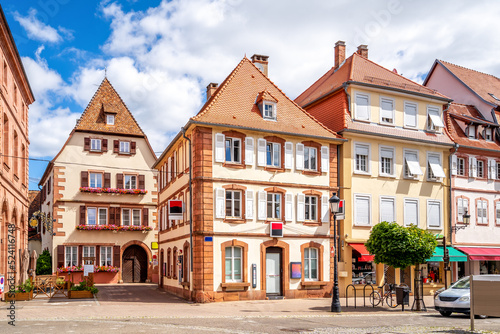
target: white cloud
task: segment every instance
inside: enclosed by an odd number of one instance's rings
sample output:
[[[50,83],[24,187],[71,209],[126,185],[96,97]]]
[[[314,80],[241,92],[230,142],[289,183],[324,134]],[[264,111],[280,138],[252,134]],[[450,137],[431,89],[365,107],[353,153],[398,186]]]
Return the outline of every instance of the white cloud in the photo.
[[[63,34],[66,39],[72,39],[72,32],[62,27],[60,27],[57,29],[43,23],[37,17],[37,10],[32,8],[29,12],[27,16],[23,16],[16,12],[14,14],[14,19],[25,29],[27,34],[29,38],[43,42],[56,43],[61,42],[64,38],[60,35]]]

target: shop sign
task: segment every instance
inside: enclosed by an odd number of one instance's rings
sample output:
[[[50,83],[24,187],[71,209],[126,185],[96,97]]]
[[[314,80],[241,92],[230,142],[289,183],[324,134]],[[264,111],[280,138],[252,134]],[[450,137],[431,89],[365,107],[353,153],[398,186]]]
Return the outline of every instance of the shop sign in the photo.
[[[184,213],[183,206],[183,201],[181,200],[169,200],[168,203],[168,219],[171,220],[182,220],[183,218],[183,211]]]
[[[270,236],[273,237],[283,237],[283,223],[281,222],[270,222]]]

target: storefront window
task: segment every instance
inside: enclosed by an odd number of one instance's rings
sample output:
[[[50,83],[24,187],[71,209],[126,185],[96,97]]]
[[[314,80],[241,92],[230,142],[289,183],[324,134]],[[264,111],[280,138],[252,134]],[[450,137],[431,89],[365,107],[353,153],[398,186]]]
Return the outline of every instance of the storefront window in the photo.
[[[500,261],[481,261],[480,264],[480,274],[500,274]]]
[[[355,251],[353,251],[352,264],[352,283],[356,285],[357,284],[376,284],[375,263],[371,262],[358,261],[359,254]]]
[[[442,279],[440,273],[440,262],[427,262],[427,266],[423,268],[422,272],[422,276],[424,281],[424,283],[442,283]]]

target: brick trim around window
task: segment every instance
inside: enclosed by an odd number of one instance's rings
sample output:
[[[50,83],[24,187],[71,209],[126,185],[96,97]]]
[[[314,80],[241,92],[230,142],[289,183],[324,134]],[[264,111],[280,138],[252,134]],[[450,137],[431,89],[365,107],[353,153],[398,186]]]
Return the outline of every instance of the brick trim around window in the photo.
[[[232,130],[228,131],[223,131],[222,134],[226,137],[241,139],[240,140],[241,145],[240,150],[240,162],[238,163],[229,162],[225,161],[223,164],[224,167],[237,168],[246,168],[245,161],[245,141],[246,135],[240,132]]]
[[[488,226],[489,224],[489,202],[486,198],[480,197],[478,198],[475,199],[475,200],[476,218],[475,216],[476,225],[481,226]],[[479,217],[477,207],[478,201],[482,200],[480,201],[486,201],[486,223],[480,223],[478,219]]]
[[[265,136],[267,137],[262,138],[266,140],[266,142],[279,143],[280,145],[280,166],[279,168],[267,166],[263,169],[270,171],[283,172],[285,171],[284,165],[285,155],[285,144],[286,140],[282,138],[275,136]]]
[[[314,282],[318,285],[327,285],[323,280],[323,258],[324,246],[316,242],[311,241],[300,246],[301,252],[302,273],[301,284],[306,288],[310,285],[315,285],[313,284],[307,284],[310,282]],[[318,249],[318,281],[306,281],[305,278],[304,253],[306,248],[314,248]],[[309,282],[305,284],[304,282]]]
[[[240,200],[241,204],[240,211],[241,209],[241,218],[224,218],[223,221],[227,223],[245,223],[246,221],[246,193],[247,187],[241,185],[233,184],[229,184],[231,185],[226,185],[222,186],[223,189],[228,190],[237,190],[241,191],[241,196]],[[225,204],[225,200],[224,198],[224,202]]]
[[[248,244],[237,239],[233,239],[225,242],[221,244],[221,259],[222,267],[221,271],[222,277],[222,282],[221,284],[223,291],[235,290],[239,290],[242,288],[246,290],[250,285],[248,281],[247,265],[248,261]],[[241,247],[242,249],[242,282],[225,282],[225,248],[230,246]]]

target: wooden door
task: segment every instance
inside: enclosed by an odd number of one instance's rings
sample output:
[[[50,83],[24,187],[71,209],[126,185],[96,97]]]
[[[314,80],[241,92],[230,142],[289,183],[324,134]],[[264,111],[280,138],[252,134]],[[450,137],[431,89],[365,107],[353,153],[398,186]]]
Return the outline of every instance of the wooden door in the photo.
[[[137,245],[132,245],[125,250],[123,254],[123,261],[122,276],[123,282],[128,283],[134,283],[145,282],[147,278],[147,255],[144,249]]]

